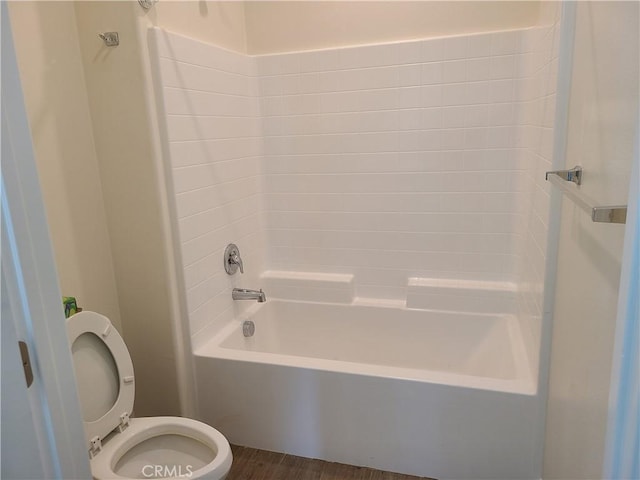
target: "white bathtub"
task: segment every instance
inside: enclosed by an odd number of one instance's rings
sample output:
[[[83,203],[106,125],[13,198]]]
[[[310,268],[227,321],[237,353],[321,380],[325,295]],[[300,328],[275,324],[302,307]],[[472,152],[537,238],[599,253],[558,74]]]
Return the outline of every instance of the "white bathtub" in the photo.
[[[232,443],[304,456],[435,478],[500,478],[504,479],[539,478],[536,446],[539,405],[517,320],[511,315],[459,313],[366,306],[271,300],[255,306],[195,352],[200,418],[221,430]],[[246,319],[255,321],[255,336],[244,338],[241,325]]]

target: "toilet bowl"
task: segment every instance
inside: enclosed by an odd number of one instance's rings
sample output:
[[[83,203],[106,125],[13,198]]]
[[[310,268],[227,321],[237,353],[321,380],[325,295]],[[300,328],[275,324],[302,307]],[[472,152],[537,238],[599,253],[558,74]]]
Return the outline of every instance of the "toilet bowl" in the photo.
[[[232,453],[228,442],[222,434],[210,426],[192,419],[177,417],[154,417],[130,418],[135,396],[135,381],[133,367],[129,353],[121,336],[106,317],[94,312],[84,311],[67,318],[67,332],[72,351],[73,360],[82,410],[87,446],[89,452],[92,475],[97,480],[113,479],[168,478],[222,480],[227,476],[232,462]]]

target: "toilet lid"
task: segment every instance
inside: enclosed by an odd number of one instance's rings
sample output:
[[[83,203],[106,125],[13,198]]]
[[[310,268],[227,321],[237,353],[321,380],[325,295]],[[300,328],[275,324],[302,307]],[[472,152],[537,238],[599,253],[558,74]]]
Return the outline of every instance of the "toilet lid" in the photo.
[[[121,424],[123,414],[128,418],[132,411],[135,397],[134,372],[130,356],[124,341],[107,317],[94,312],[83,311],[68,318],[66,323],[68,339],[71,346],[74,367],[88,444],[97,437],[101,440]]]

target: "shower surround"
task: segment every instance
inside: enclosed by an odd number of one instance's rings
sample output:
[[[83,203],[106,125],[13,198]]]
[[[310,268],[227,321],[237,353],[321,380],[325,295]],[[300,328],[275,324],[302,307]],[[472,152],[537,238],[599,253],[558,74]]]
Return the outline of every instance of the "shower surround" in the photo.
[[[375,377],[388,400],[390,389],[418,395],[404,412],[420,424],[420,417],[441,418],[441,432],[428,422],[403,439],[400,431],[387,443],[403,450],[422,441],[427,450],[394,464],[375,463],[385,455],[380,451],[335,451],[328,447],[340,434],[333,419],[317,418],[323,434],[306,450],[288,452],[444,478],[539,477],[542,401],[538,392],[543,279],[546,250],[548,191],[541,172],[550,169],[557,65],[558,23],[547,27],[316,51],[258,56],[241,55],[154,28],[149,35],[174,220],[180,247],[185,297],[196,362],[200,418],[218,426],[234,442],[269,449],[295,449],[296,425],[269,424],[268,417],[287,419],[286,412],[254,410],[233,395],[276,396],[264,405],[273,409],[294,403],[301,375],[337,393],[349,378],[357,386],[348,391],[353,415],[368,404],[378,417],[386,410],[384,403],[374,406],[369,400]],[[251,304],[231,300],[232,287],[263,288],[268,298],[293,305],[300,301],[317,322],[340,306],[366,325],[366,311],[387,312],[389,323],[424,310],[425,322],[434,322],[434,312],[441,312],[442,328],[462,329],[460,321],[447,320],[465,312],[482,317],[485,325],[507,325],[498,337],[517,358],[519,388],[489,388],[455,375],[447,380],[426,363],[416,378],[390,375],[385,379],[373,373],[376,362],[345,360],[346,370],[336,367],[334,376],[326,362],[310,363],[304,352],[239,356],[223,350],[243,351],[225,340],[247,314],[263,317]],[[457,414],[500,418],[502,405],[513,409],[493,435],[475,421],[461,438],[455,428]],[[228,277],[222,267],[223,250],[230,241],[240,246],[246,274]],[[248,379],[259,371],[281,388],[256,392],[236,373],[242,371]],[[438,437],[449,450],[462,452],[455,462],[439,461]],[[516,445],[518,461],[505,461],[496,445]],[[388,336],[372,321],[366,335],[384,344]],[[421,394],[440,399],[423,412]],[[248,420],[261,435],[242,433]],[[375,433],[366,430],[352,433],[362,438]],[[334,321],[335,337],[346,334]],[[393,418],[379,417],[380,423],[393,425]],[[234,376],[230,385],[218,380]],[[265,326],[271,336],[279,329]],[[478,333],[478,348],[486,335]],[[446,408],[457,401],[461,409]]]

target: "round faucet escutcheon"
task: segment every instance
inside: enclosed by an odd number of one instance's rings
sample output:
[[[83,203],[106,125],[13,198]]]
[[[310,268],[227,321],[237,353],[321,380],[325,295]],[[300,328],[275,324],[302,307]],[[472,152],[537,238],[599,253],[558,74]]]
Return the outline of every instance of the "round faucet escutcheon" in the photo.
[[[243,267],[243,263],[241,258],[239,249],[236,244],[230,243],[225,249],[223,259],[224,266],[225,270],[228,275],[232,275],[236,273],[239,268],[241,274],[244,273]]]

